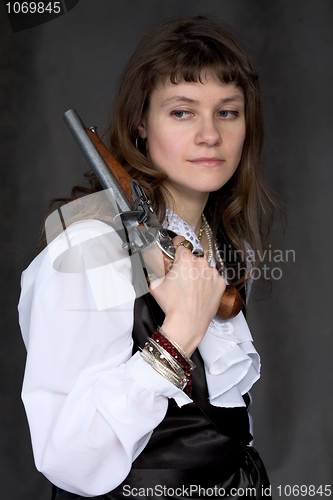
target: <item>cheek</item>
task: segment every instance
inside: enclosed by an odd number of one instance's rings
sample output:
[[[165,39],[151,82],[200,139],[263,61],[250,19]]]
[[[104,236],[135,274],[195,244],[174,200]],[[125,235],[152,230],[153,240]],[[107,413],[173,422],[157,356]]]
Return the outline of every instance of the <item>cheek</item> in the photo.
[[[179,139],[179,134],[175,133],[175,131],[162,130],[157,127],[155,129],[151,129],[148,135],[148,144],[150,156],[152,161],[159,164],[171,157],[177,156],[182,153],[181,142]]]
[[[233,153],[239,161],[241,157],[244,144],[246,132],[245,131],[245,126],[244,129],[240,130],[238,133],[233,136],[232,143],[232,147]]]

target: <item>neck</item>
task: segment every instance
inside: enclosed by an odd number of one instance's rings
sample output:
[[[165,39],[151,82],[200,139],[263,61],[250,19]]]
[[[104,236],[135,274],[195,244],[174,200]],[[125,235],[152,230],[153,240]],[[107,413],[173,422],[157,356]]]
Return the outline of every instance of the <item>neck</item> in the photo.
[[[175,200],[174,198],[174,202],[169,205],[175,213],[185,221],[189,226],[193,227],[197,235],[201,225],[201,215],[207,203],[207,199],[201,201],[199,204],[197,200]]]
[[[180,217],[188,224],[193,228],[197,234],[201,226],[201,216],[203,212],[207,202],[208,198],[208,194],[204,193],[198,193],[200,196],[187,197],[183,196],[176,196],[173,192],[171,200],[168,196],[167,198],[169,207]]]

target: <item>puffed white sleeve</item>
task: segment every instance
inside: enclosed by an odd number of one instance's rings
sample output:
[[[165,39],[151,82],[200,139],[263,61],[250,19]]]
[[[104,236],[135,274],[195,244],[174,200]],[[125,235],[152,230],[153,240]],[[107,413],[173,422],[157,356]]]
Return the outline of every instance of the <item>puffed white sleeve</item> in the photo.
[[[54,254],[64,241],[65,235],[61,235],[35,259],[22,275],[22,289],[19,306],[20,325],[27,350],[27,357],[22,396],[29,423],[36,466],[50,481],[67,491],[86,496],[95,496],[111,491],[125,479],[130,470],[132,462],[146,446],[153,430],[164,418],[169,397],[174,397],[180,406],[190,401],[187,396],[159,374],[136,353],[132,357],[132,343],[133,313],[135,294],[131,281],[131,264],[127,253],[122,249],[120,237],[117,246],[104,245],[102,236],[113,229],[99,220],[91,220],[72,224],[66,234],[75,250],[71,257],[75,272],[69,272],[66,251],[58,260],[54,269]]]

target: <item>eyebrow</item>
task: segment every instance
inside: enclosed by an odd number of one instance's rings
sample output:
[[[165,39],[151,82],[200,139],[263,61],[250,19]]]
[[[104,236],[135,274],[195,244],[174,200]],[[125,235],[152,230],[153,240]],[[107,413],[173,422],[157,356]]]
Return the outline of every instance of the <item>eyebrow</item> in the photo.
[[[182,102],[183,102],[191,104],[197,104],[200,102],[198,101],[181,95],[179,96],[175,96],[165,100],[161,105],[162,108],[171,103]],[[220,99],[218,102],[219,105],[237,101],[242,102],[244,101],[244,97],[239,94],[234,94],[234,95],[224,98]]]

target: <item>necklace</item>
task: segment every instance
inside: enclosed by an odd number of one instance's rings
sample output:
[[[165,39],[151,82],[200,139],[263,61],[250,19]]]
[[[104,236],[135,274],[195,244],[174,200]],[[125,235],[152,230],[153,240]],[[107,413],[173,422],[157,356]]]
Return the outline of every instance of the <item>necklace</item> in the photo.
[[[209,264],[211,264],[213,253],[215,254],[215,258],[219,265],[219,270],[220,274],[224,277],[225,272],[225,268],[223,260],[218,249],[216,241],[213,242],[212,231],[204,214],[202,214],[201,219],[201,226],[198,235],[198,239],[201,244],[202,235],[204,231],[207,239],[208,245],[208,254],[207,259]]]

